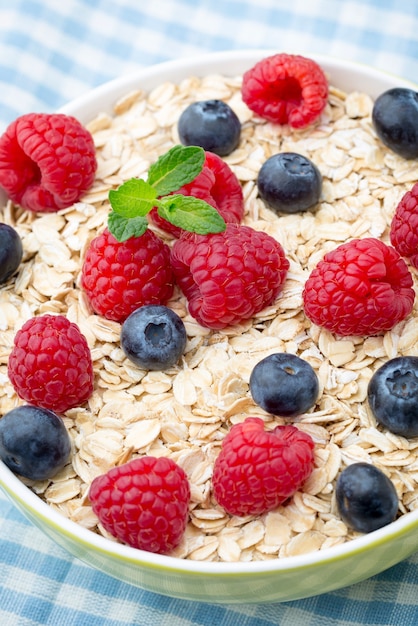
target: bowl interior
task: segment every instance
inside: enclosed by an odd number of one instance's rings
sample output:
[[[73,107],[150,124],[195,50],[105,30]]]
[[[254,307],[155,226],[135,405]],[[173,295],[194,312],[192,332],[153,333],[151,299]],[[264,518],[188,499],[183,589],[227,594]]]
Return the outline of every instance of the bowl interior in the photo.
[[[246,563],[197,562],[143,552],[106,539],[77,525],[53,510],[24,485],[4,464],[0,462],[0,485],[22,512],[45,532],[76,556],[122,580],[158,592],[182,598],[212,602],[251,602],[289,600],[321,593],[350,584],[374,574],[400,561],[418,548],[418,541],[414,537],[418,527],[418,511],[407,514],[388,526],[335,548],[288,558]],[[178,82],[192,75],[200,76],[215,73],[233,76],[241,74],[258,60],[277,51],[254,50],[210,54],[195,58],[169,62],[142,70],[132,75],[121,77],[94,90],[63,107],[61,111],[75,116],[85,124],[101,112],[111,113],[114,103],[121,97],[133,89],[148,91],[166,81]],[[332,84],[346,91],[364,91],[374,97],[393,86],[416,87],[409,82],[359,64],[316,55],[310,55],[319,62],[328,75]]]

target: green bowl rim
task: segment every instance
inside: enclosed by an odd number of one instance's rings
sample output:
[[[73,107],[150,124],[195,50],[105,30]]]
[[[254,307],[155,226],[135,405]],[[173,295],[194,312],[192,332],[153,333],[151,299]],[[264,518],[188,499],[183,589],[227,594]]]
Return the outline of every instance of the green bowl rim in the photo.
[[[267,574],[276,575],[283,571],[290,571],[315,567],[352,556],[359,553],[365,553],[381,545],[385,545],[397,538],[401,538],[418,529],[418,510],[406,513],[390,524],[371,533],[354,538],[340,545],[306,554],[263,561],[239,562],[220,562],[194,561],[166,555],[155,554],[134,548],[109,539],[83,527],[56,511],[30,489],[0,460],[0,486],[9,498],[26,516],[44,524],[56,533],[66,537],[81,548],[101,554],[112,559],[125,561],[144,568],[169,571],[185,574],[208,576],[252,576],[256,574]],[[418,533],[417,535],[416,549],[418,550]]]

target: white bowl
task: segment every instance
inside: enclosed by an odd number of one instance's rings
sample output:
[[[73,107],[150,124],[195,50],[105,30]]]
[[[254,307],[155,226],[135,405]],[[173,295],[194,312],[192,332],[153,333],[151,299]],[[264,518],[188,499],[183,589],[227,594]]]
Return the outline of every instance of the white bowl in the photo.
[[[57,513],[22,483],[4,464],[0,462],[0,485],[13,502],[34,524],[72,554],[96,568],[118,579],[151,591],[179,598],[214,603],[227,603],[289,601],[327,592],[352,584],[376,574],[398,563],[418,549],[418,511],[405,514],[388,526],[335,547],[299,556],[254,562],[199,562],[144,552],[109,540],[81,527]],[[211,73],[230,75],[241,74],[260,59],[277,51],[251,50],[209,54],[196,58],[165,63],[139,71],[106,84],[65,106],[60,111],[76,116],[83,123],[90,121],[100,111],[111,112],[115,101],[136,87],[148,91],[167,80],[178,81],[192,75],[202,76]],[[332,84],[348,92],[355,90],[367,92],[373,97],[394,86],[415,87],[409,82],[362,65],[311,54],[329,75]]]

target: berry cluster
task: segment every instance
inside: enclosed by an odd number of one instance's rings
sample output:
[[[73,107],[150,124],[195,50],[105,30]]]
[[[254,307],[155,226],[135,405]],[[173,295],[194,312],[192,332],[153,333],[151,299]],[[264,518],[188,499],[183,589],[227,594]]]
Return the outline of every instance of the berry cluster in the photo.
[[[242,195],[239,185],[224,162],[211,152],[207,152],[203,170],[194,181],[181,187],[181,193],[202,198],[217,209],[227,224],[224,231],[210,234],[189,233],[163,219],[156,208],[150,213],[154,224],[177,238],[171,250],[171,263],[175,280],[187,298],[190,312],[201,325],[217,330],[253,316],[262,294],[262,307],[275,299],[285,278],[289,264],[280,246],[268,237],[240,224],[243,213]],[[309,276],[303,295],[305,313],[310,320],[338,334],[371,335],[387,331],[411,312],[414,300],[411,275],[401,256],[408,256],[413,265],[417,246],[413,214],[418,203],[415,188],[398,208],[391,230],[392,248],[373,238],[350,241],[326,255]],[[291,425],[279,426],[266,433],[262,419],[250,417],[233,427],[225,438],[215,463],[212,483],[214,499],[232,515],[258,515],[277,507],[302,487],[314,467],[314,445],[312,439]],[[328,92],[327,82],[320,68],[308,60],[290,55],[277,55],[261,62],[243,77],[243,99],[253,111],[268,120],[301,128],[316,121],[326,105]],[[307,363],[291,355],[277,354],[262,360],[251,373],[250,388],[254,401],[272,414],[294,417],[310,409],[316,402],[319,391],[317,376]],[[357,531],[368,532],[393,520],[397,512],[397,497],[392,483],[374,467],[357,464],[341,473],[337,487],[337,502],[342,518]],[[315,208],[321,193],[321,176],[315,165],[297,154],[273,156],[265,165],[257,181],[260,197],[276,212],[297,212]],[[212,146],[214,120],[223,116],[222,141],[219,154],[228,154],[237,145],[239,128],[234,117],[222,103],[209,101],[190,107],[181,118],[180,137],[183,143]],[[413,401],[416,395],[415,374],[412,382],[408,363],[401,374],[395,372],[403,386],[410,384],[411,391],[406,402],[404,391],[398,395],[396,383],[371,385],[368,396],[373,408],[386,403],[396,405],[398,418],[394,432],[415,433]],[[152,349],[166,333],[167,320],[155,339],[142,342]],[[112,505],[110,500],[96,510],[105,519]],[[145,323],[149,321],[144,311]]]
[[[271,236],[240,223],[244,213],[243,193],[240,183],[230,167],[214,153],[205,152],[202,171],[193,180],[180,188],[185,197],[199,198],[215,209],[224,221],[223,231],[200,234],[174,225],[159,214],[156,206],[150,211],[151,221],[177,238],[171,248],[153,231],[148,229],[142,234],[120,242],[107,230],[92,241],[85,256],[82,269],[81,284],[95,312],[108,318],[123,323],[134,310],[143,305],[165,305],[173,294],[174,282],[178,285],[186,297],[190,314],[204,327],[219,329],[249,319],[274,301],[281,290],[289,265],[282,246]]]
[[[391,246],[373,238],[367,238],[346,242],[325,255],[311,273],[305,285],[303,296],[305,313],[312,322],[340,335],[376,335],[391,329],[411,313],[415,300],[415,292],[413,288],[413,279],[407,263],[418,269],[418,182],[400,198],[391,222],[389,234]]]
[[[240,424],[234,425],[223,441],[221,450],[215,462],[212,480],[213,495],[218,504],[232,515],[242,516],[266,513],[294,495],[302,486],[314,468],[314,443],[311,437],[292,425],[278,426],[273,431],[265,431],[264,424],[260,418],[248,417]],[[103,527],[121,541],[139,549],[163,553],[173,550],[181,541],[187,524],[191,493],[187,476],[184,470],[170,458],[143,456],[111,469],[93,480],[89,492],[89,496],[93,509]]]
[[[11,410],[0,419],[0,457],[6,465],[19,475],[35,480],[42,480],[53,477],[68,462],[71,451],[71,441],[61,414],[88,401],[93,391],[94,376],[91,354],[86,340],[78,326],[61,315],[44,314],[30,318],[15,335],[14,344],[8,359],[8,377],[19,398],[28,403]]]
[[[225,161],[213,152],[205,151],[205,159],[202,170],[192,182],[182,186],[175,193],[202,199],[215,208],[227,223],[240,223],[244,214],[244,201],[242,187],[237,177]],[[185,231],[160,216],[154,207],[150,213],[151,220],[156,226],[178,238]]]

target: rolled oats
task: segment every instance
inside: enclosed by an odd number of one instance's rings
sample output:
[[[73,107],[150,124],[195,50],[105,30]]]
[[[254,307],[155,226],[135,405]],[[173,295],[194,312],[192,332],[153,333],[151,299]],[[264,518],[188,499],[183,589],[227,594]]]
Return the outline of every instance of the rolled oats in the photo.
[[[372,100],[366,94],[355,92],[347,94],[331,86],[329,102],[318,126],[297,133],[254,117],[240,98],[240,77],[208,76],[201,79],[193,76],[177,85],[168,81],[147,94],[136,89],[116,102],[113,115],[101,113],[87,125],[94,138],[99,164],[96,181],[83,200],[57,214],[39,215],[27,213],[9,202],[0,211],[0,219],[14,226],[22,237],[25,255],[15,280],[0,291],[0,410],[2,415],[19,403],[7,377],[7,360],[16,330],[30,317],[47,311],[64,314],[79,325],[90,346],[96,380],[95,392],[85,407],[68,411],[64,419],[74,446],[73,462],[53,480],[27,484],[59,512],[83,526],[114,540],[98,523],[87,498],[90,481],[113,466],[141,453],[172,457],[184,468],[191,484],[190,520],[183,540],[173,555],[194,560],[246,561],[286,557],[331,547],[357,536],[338,517],[334,494],[335,481],[342,467],[357,461],[375,462],[393,480],[400,498],[401,513],[418,508],[418,443],[383,431],[376,425],[365,403],[368,381],[379,364],[399,354],[418,354],[418,318],[416,306],[408,319],[380,337],[338,339],[329,332],[310,325],[302,312],[302,290],[308,274],[325,253],[349,238],[371,236],[388,241],[388,230],[395,206],[410,184],[418,180],[418,165],[383,150],[371,127]],[[127,360],[120,346],[120,324],[94,315],[80,287],[81,264],[89,242],[105,225],[109,210],[108,191],[131,177],[145,177],[151,163],[178,141],[177,120],[182,110],[196,99],[221,98],[229,103],[242,122],[241,145],[225,159],[242,183],[246,210],[243,222],[272,235],[283,245],[291,265],[279,300],[255,316],[254,320],[217,332],[201,327],[188,313],[184,298],[177,292],[168,304],[183,318],[189,340],[181,363],[165,372],[146,372]],[[316,443],[315,468],[303,487],[290,502],[260,517],[230,517],[216,504],[211,495],[212,468],[222,441],[232,425],[253,414],[262,418],[269,430],[285,421],[256,407],[249,391],[249,377],[256,362],[277,351],[292,352],[306,359],[318,374],[320,392],[316,407],[295,420],[297,427],[310,434]],[[282,149],[304,153],[318,165],[323,177],[323,193],[317,211],[276,217],[257,196],[256,177],[265,159]],[[173,239],[157,230],[170,246]]]

